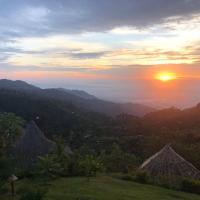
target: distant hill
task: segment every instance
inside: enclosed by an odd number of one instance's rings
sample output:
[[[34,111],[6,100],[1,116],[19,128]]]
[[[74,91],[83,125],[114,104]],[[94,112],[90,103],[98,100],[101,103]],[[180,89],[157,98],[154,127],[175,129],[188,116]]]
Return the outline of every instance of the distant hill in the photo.
[[[75,106],[85,110],[90,111],[96,112],[108,115],[109,116],[115,116],[120,114],[123,113],[131,114],[137,116],[143,116],[148,113],[155,111],[155,109],[151,108],[151,107],[140,104],[128,103],[124,104],[120,103],[116,103],[104,100],[99,99],[96,97],[87,93],[87,92],[79,90],[71,90],[60,88],[47,89],[43,89],[34,86],[22,81],[14,81],[3,79],[4,80],[0,80],[0,89],[13,90],[27,93],[30,95],[35,95],[42,98],[48,98],[61,101],[65,103],[72,104]]]
[[[0,112],[10,112],[14,113],[28,121],[32,120],[36,120],[38,124],[41,129],[49,136],[57,135],[65,135],[65,137],[71,136],[70,135],[73,130],[77,135],[81,134],[80,135],[78,140],[74,139],[77,145],[82,142],[82,139],[84,139],[84,135],[90,134],[95,135],[99,133],[104,134],[108,133],[105,131],[95,131],[95,127],[106,127],[109,122],[110,122],[110,118],[104,115],[97,113],[87,111],[79,108],[68,102],[64,102],[40,95],[40,91],[35,93],[26,92],[22,91],[6,89],[0,89]],[[35,119],[39,117],[38,121]]]
[[[27,83],[23,81],[18,80],[14,81],[13,81],[6,79],[0,79],[0,89],[5,89],[20,90],[35,91],[39,89],[41,89],[37,87]]]
[[[62,88],[58,88],[58,90],[68,93],[69,93],[76,96],[81,98],[90,100],[93,99],[97,99],[97,97],[95,97],[95,96],[88,93],[84,91],[80,90],[71,90]]]
[[[196,130],[200,129],[200,106],[198,103],[198,105],[191,108],[181,110],[174,107],[153,112],[148,114],[142,118],[143,122],[143,128],[145,128],[149,131],[151,130],[156,133],[157,131],[166,129],[169,130],[188,130],[188,131],[196,129]]]

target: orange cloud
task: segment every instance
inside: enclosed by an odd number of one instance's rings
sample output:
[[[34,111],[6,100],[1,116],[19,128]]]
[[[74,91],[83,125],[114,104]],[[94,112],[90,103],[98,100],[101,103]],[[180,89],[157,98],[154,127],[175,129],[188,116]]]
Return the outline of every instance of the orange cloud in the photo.
[[[5,76],[11,79],[20,79],[25,80],[32,79],[36,80],[41,79],[56,79],[63,78],[80,79],[95,79],[93,80],[102,79],[113,79],[113,77],[112,75],[100,74],[92,73],[74,72],[49,72],[41,71],[43,72],[35,71],[25,71],[21,72],[15,72],[8,74],[2,73],[4,74],[0,74],[0,76]]]

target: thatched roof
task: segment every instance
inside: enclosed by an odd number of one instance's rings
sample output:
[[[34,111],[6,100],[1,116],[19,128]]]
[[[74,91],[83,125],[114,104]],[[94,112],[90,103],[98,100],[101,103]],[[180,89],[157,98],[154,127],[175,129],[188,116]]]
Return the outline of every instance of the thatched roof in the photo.
[[[73,155],[74,153],[73,152],[69,146],[65,146],[64,151],[65,154],[69,155]]]
[[[56,146],[56,144],[48,139],[47,139],[43,133],[38,127],[34,121],[30,121],[32,122],[28,123],[21,137],[17,143],[16,144],[14,151],[14,153],[19,160],[23,162],[23,164],[28,165],[32,163],[37,160],[39,156],[43,156],[47,154],[53,150]]]
[[[182,157],[175,152],[170,145],[167,145],[157,153],[151,157],[142,164],[140,168],[141,169],[148,172],[151,176],[155,177],[159,177],[163,176],[167,177],[178,176],[191,178],[196,179],[200,179],[200,171]]]

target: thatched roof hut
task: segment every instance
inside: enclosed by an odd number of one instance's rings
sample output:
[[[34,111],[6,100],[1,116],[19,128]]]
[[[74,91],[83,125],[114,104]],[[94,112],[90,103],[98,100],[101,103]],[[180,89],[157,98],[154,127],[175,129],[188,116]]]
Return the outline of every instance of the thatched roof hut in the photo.
[[[28,123],[21,137],[17,143],[16,144],[14,149],[14,153],[21,164],[25,166],[30,165],[37,160],[39,156],[43,156],[49,153],[54,150],[55,147],[56,149],[56,144],[52,141],[46,138],[42,131],[40,130],[34,121],[30,121],[32,122]]]
[[[170,145],[167,145],[157,153],[148,159],[141,165],[140,169],[148,172],[149,175],[153,177],[168,177],[168,178],[176,176],[191,178],[196,179],[200,179],[200,171],[182,157],[175,152]]]
[[[70,147],[69,146],[65,146],[64,151],[65,154],[68,155],[73,155],[74,154]]]

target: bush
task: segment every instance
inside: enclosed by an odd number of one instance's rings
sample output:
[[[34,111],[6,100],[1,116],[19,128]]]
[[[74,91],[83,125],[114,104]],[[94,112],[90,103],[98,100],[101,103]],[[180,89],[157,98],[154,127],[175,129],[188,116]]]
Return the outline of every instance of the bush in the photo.
[[[15,170],[14,159],[10,158],[9,158],[4,157],[0,158],[0,179],[3,180],[7,180],[11,174],[15,173]]]
[[[55,178],[60,175],[62,174],[63,170],[63,169],[60,162],[59,163],[58,158],[56,154],[48,154],[48,155],[41,157],[39,157],[39,159],[37,163],[37,170],[40,175],[46,177],[51,178]]]
[[[125,175],[121,177],[122,180],[129,181],[135,181],[134,177],[131,175]]]
[[[81,160],[79,162],[79,169],[81,174],[87,177],[92,177],[96,176],[97,172],[99,172],[103,171],[103,163],[102,163],[100,158],[96,156],[88,154],[88,155],[85,156],[81,158]]]
[[[190,179],[183,179],[182,181],[181,188],[183,191],[188,192],[200,194],[200,181],[198,181]]]
[[[115,144],[112,147],[111,152],[109,153],[102,152],[101,155],[103,163],[107,172],[118,173],[128,173],[132,172],[137,164],[137,159],[135,156],[135,155],[125,152],[121,149],[119,145]]]
[[[138,171],[135,176],[135,181],[139,183],[146,184],[147,183],[149,179],[148,174],[144,171]]]
[[[157,177],[152,177],[151,180],[153,184],[163,187],[170,189],[180,190],[182,179],[180,176],[155,176]]]

